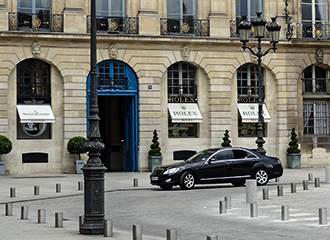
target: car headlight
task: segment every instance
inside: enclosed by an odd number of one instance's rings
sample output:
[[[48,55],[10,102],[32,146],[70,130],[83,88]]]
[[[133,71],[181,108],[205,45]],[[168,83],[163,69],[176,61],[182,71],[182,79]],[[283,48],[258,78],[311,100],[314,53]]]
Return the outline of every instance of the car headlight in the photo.
[[[176,173],[181,169],[177,168],[171,168],[167,170],[162,174],[167,175],[171,175]]]

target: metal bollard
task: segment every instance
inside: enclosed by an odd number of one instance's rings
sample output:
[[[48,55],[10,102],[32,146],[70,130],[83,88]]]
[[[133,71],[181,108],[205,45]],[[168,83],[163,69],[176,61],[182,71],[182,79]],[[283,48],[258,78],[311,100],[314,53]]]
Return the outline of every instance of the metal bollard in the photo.
[[[218,240],[218,236],[216,235],[211,235],[207,236],[206,240]]]
[[[296,183],[291,183],[291,193],[296,193]]]
[[[325,169],[326,183],[329,184],[330,184],[330,167],[326,167]]]
[[[219,201],[219,214],[226,214],[227,212],[226,204],[225,201]]]
[[[279,182],[279,178],[275,178],[275,182]]]
[[[61,191],[61,184],[56,184],[56,193],[60,193]]]
[[[315,178],[314,183],[315,188],[319,188],[320,186],[320,178]]]
[[[263,188],[263,200],[269,200],[269,189],[267,188]]]
[[[82,191],[84,188],[83,182],[79,181],[78,184],[78,191]]]
[[[104,237],[112,237],[113,235],[113,225],[112,220],[104,220]]]
[[[132,229],[133,233],[133,240],[142,240],[142,226],[140,225],[133,225]]]
[[[6,203],[5,206],[5,216],[13,216],[13,204],[11,203]]]
[[[257,203],[250,203],[250,216],[251,218],[258,217],[258,210]]]
[[[224,197],[225,205],[226,209],[231,209],[231,197],[224,196],[226,197]]]
[[[246,181],[246,203],[252,203],[257,202],[257,184],[255,179],[249,179],[247,180]]]
[[[307,180],[303,180],[303,190],[308,190],[308,181]]]
[[[40,194],[40,187],[38,186],[34,186],[34,194],[35,196]]]
[[[283,186],[277,186],[277,195],[279,196],[283,196]]]
[[[83,216],[79,216],[79,228],[83,223]]]
[[[55,212],[55,228],[63,228],[63,212]]]
[[[28,218],[28,206],[21,206],[21,220],[27,220]]]
[[[15,198],[16,196],[16,189],[14,188],[10,188],[10,198]]]
[[[289,221],[289,207],[287,206],[281,206],[281,221]]]
[[[327,217],[327,208],[319,208],[319,225],[326,225],[328,224]]]
[[[139,179],[135,178],[133,180],[133,187],[138,187],[138,180]]]
[[[312,173],[308,173],[308,181],[313,181],[313,174]]]
[[[44,209],[38,209],[38,224],[41,224],[46,223],[46,210]]]
[[[177,229],[167,229],[166,232],[166,240],[177,240]]]

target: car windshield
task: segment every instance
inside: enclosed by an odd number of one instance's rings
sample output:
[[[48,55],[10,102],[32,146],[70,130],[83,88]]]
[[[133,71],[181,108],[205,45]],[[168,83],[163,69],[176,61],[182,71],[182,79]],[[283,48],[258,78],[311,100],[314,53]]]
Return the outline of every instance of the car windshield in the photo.
[[[197,153],[191,157],[184,161],[189,162],[196,162],[205,160],[217,151],[218,150],[215,150],[211,149],[213,150],[207,149],[209,150],[204,150]]]

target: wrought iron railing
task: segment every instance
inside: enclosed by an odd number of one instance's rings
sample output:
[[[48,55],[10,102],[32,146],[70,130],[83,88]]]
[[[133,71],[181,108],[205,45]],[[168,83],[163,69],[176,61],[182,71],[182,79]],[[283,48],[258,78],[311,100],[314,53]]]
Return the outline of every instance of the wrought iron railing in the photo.
[[[330,24],[320,23],[313,23],[315,24],[309,23],[298,23],[300,24],[296,24],[297,35],[295,36],[299,39],[306,39],[325,40],[329,40],[330,38]]]
[[[8,14],[9,26],[9,31],[25,31],[29,32],[33,31],[58,32],[63,32],[63,14],[49,14],[49,11],[40,11],[37,14],[17,12],[11,12]]]
[[[105,17],[97,16],[96,19],[96,26],[97,32],[101,33],[118,34],[138,34],[139,28],[138,21],[138,17]],[[87,15],[87,31],[90,32],[91,26],[91,17]]]
[[[207,19],[189,19],[187,20],[179,19],[161,18],[161,35],[186,35],[205,36],[209,36],[210,34],[210,27],[209,20]]]
[[[241,22],[238,20],[231,20],[230,23],[230,36],[233,38],[239,38],[238,25]],[[251,34],[250,38],[254,38],[254,30],[252,26]],[[265,37],[268,38],[269,38],[269,34],[266,28],[265,31]]]
[[[330,80],[326,78],[303,78],[303,93],[310,94],[327,93],[327,82]],[[313,81],[315,84],[314,88],[313,86]]]
[[[120,89],[124,90],[127,89],[128,89],[128,80],[125,76],[125,78],[118,79],[106,78],[97,77],[98,90]]]

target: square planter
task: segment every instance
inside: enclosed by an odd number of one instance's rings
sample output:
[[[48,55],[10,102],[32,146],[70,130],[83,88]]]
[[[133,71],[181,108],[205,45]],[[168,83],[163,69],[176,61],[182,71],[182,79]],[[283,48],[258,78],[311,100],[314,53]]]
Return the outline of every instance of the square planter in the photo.
[[[149,156],[149,171],[153,172],[153,171],[156,167],[160,167],[162,164],[162,156]]]
[[[0,162],[0,175],[5,175],[6,171],[5,162],[1,161]]]
[[[290,153],[292,154],[287,154],[287,160],[288,168],[293,169],[297,169],[301,168],[301,154],[299,153]]]
[[[82,169],[85,164],[85,161],[83,160],[76,160],[75,163],[75,173],[78,174],[83,174],[83,173]]]

